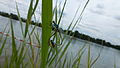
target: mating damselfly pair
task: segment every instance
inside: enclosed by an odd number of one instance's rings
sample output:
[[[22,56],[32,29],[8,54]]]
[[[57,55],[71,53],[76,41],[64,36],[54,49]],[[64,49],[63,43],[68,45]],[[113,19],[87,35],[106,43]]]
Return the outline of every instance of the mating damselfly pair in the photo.
[[[62,45],[62,37],[59,26],[55,21],[52,21],[52,26],[53,32],[50,38],[49,39],[49,46],[53,47],[54,49],[54,47]],[[58,37],[58,38],[57,39],[57,37]],[[56,40],[55,41],[55,39],[56,39]],[[59,40],[58,41],[58,39],[59,39]]]

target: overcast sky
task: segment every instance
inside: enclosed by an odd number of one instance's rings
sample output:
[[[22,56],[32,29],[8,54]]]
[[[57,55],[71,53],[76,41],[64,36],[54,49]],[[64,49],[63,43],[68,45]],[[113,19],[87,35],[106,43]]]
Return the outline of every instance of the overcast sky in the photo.
[[[83,15],[83,19],[82,19],[81,23],[78,24],[76,28],[79,32],[84,33],[96,38],[100,38],[108,41],[114,44],[120,44],[120,12],[119,14],[120,10],[120,1],[118,0],[90,0],[90,1]],[[85,3],[86,0],[69,0],[68,3],[69,1],[68,5],[69,3],[69,7],[66,8],[66,15],[68,15],[68,17],[66,19],[67,22],[69,17],[70,18],[71,16],[71,19],[68,20],[71,20],[72,19],[73,15],[72,17],[72,12],[74,16],[75,9],[74,11],[75,8],[76,10],[80,3],[81,5],[82,3],[81,10],[82,8],[82,7]]]
[[[76,27],[75,30],[77,30],[82,33],[84,33],[93,37],[103,39],[108,41],[114,44],[120,44],[120,0],[90,0],[90,1],[85,11],[84,12],[82,20]],[[68,0],[67,3],[64,14],[65,14],[63,18],[62,24],[61,24],[63,28],[67,28],[64,26],[68,26],[72,19],[73,19],[75,12],[80,4],[80,11],[78,13],[79,16],[80,12],[84,5],[87,0]],[[12,13],[16,13],[15,4],[14,0],[0,0],[0,6],[3,6],[1,7],[0,7],[0,11],[3,11],[11,13],[12,11]],[[26,17],[28,6],[29,3],[27,2],[30,0],[16,0],[19,6],[19,8],[20,12],[23,17]],[[36,10],[37,14],[41,14],[39,13],[40,9]],[[40,8],[40,4],[39,6],[38,8]],[[38,17],[39,19],[40,15]],[[62,1],[64,0],[60,0]]]

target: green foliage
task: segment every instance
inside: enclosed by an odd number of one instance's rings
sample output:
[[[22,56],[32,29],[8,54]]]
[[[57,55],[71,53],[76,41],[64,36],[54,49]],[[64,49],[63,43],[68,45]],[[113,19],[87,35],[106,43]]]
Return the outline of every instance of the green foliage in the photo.
[[[73,57],[71,53],[71,56],[68,56],[68,49],[72,41],[74,34],[71,36],[69,40],[66,40],[66,33],[61,35],[62,34],[56,31],[52,31],[52,23],[53,17],[55,17],[55,21],[58,26],[61,22],[63,14],[67,1],[68,0],[64,0],[64,5],[63,3],[62,11],[60,14],[60,16],[57,15],[59,15],[57,12],[59,7],[57,6],[57,2],[56,0],[56,5],[53,11],[52,0],[42,0],[42,34],[42,38],[40,38],[41,35],[37,32],[35,31],[37,27],[35,25],[32,29],[30,33],[29,28],[29,26],[31,22],[31,19],[34,14],[38,4],[39,0],[37,0],[35,1],[35,5],[32,4],[34,4],[34,0],[31,0],[28,12],[26,25],[24,29],[20,15],[17,3],[16,4],[16,8],[18,15],[18,19],[19,19],[23,38],[24,41],[19,44],[19,45],[21,46],[17,46],[18,44],[16,41],[17,41],[15,38],[14,26],[13,25],[12,20],[10,20],[11,24],[10,25],[11,29],[11,33],[12,37],[11,36],[12,46],[12,54],[10,57],[10,58],[6,55],[6,51],[5,54],[5,61],[4,68],[9,68],[7,67],[14,68],[29,68],[27,67],[34,68],[40,68],[38,67],[45,68],[80,68],[80,63],[82,62],[81,60],[84,53],[87,48],[86,49],[86,45],[82,46],[78,51],[76,55]],[[77,10],[74,17],[69,26],[67,30],[67,33],[72,27],[72,32],[75,27],[81,20],[82,15],[89,1],[90,0],[88,0],[83,9],[80,15],[76,21],[73,27],[71,25],[73,24],[79,9],[79,7]],[[90,68],[93,66],[100,56],[100,52],[99,54],[92,62],[91,57],[91,53],[90,47],[89,45],[88,52],[88,59],[87,63],[88,68]],[[3,52],[6,44],[7,39],[7,35],[4,40],[0,49],[0,54],[1,56]],[[56,46],[53,48],[54,47],[49,47],[50,39],[50,38],[57,44],[59,44],[61,41],[62,39],[62,42],[60,46]],[[36,39],[35,41],[37,42],[38,48],[34,47],[33,44],[34,40],[33,42],[34,37]],[[51,38],[52,34],[52,32],[55,32],[55,34],[53,38]],[[30,43],[31,44],[27,44],[28,40]],[[2,39],[3,41],[3,37],[2,35]],[[2,31],[5,32],[5,31],[6,30]],[[114,68],[116,68],[115,65]],[[65,38],[62,38],[63,37]]]

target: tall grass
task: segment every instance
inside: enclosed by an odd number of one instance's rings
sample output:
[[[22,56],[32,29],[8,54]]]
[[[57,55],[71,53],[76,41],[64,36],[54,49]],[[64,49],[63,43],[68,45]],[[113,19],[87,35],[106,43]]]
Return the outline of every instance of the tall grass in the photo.
[[[70,37],[70,39],[66,41],[66,35],[64,34],[60,36],[59,36],[61,33],[55,31],[52,31],[52,20],[54,20],[53,17],[55,17],[55,21],[58,25],[58,27],[61,22],[64,10],[67,3],[67,0],[64,0],[64,3],[62,7],[62,11],[60,14],[60,16],[57,12],[59,7],[57,5],[58,5],[56,0],[56,7],[54,9],[53,6],[53,0],[42,0],[42,34],[42,38],[40,38],[40,34],[34,30],[38,27],[34,26],[31,32],[29,30],[32,17],[34,14],[38,4],[39,0],[35,0],[35,4],[34,5],[34,0],[31,0],[30,3],[28,11],[27,20],[25,27],[25,29],[24,29],[20,15],[17,3],[16,4],[16,9],[17,11],[20,24],[23,38],[24,41],[19,44],[20,46],[17,46],[18,44],[16,41],[15,36],[14,28],[12,20],[10,18],[11,25],[10,23],[11,28],[11,32],[12,38],[11,37],[12,43],[12,54],[9,59],[6,54],[4,67],[7,68],[7,67],[14,68],[29,68],[27,67],[34,68],[69,68],[78,68],[82,67],[80,65],[82,61],[81,60],[86,48],[86,46],[85,45],[79,49],[76,55],[77,56],[68,56],[68,49],[72,41],[74,34]],[[67,33],[70,28],[71,27],[73,31],[77,23],[79,23],[81,20],[82,15],[89,1],[90,0],[88,0],[85,5],[80,15],[77,19],[74,25],[73,22],[75,18],[77,13],[78,13],[79,7],[77,10],[74,17],[69,26],[67,30]],[[95,63],[98,59],[100,55],[92,61],[90,57],[91,56],[90,52],[90,46],[88,49],[88,59],[87,63],[88,68],[91,68]],[[56,33],[53,38],[52,38],[55,43],[60,44],[62,39],[62,43],[61,46],[55,46],[54,48],[49,46],[50,44],[50,38],[54,32],[56,32]],[[3,50],[5,46],[7,39],[7,37],[6,37],[0,49],[0,55],[2,55]],[[33,46],[34,40],[33,42],[34,37],[36,39],[35,41],[37,42],[38,48],[37,48]],[[25,44],[29,41],[30,42],[28,47],[28,44]],[[74,26],[72,28],[71,26],[73,23]],[[62,38],[63,37],[65,38]]]

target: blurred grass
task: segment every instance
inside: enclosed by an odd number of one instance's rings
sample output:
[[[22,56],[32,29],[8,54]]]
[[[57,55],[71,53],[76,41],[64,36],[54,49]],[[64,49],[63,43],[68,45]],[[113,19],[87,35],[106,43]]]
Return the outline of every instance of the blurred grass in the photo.
[[[3,36],[3,35],[0,37],[0,46],[1,44],[0,53],[0,57],[2,53],[5,46],[7,39],[7,35],[5,38],[3,44],[2,44],[1,40],[2,42]],[[6,25],[3,31],[3,33],[6,31],[8,25]],[[10,31],[6,32],[9,33],[9,32]]]
[[[25,29],[25,33],[24,37],[26,37],[28,32],[29,24],[31,24],[31,19],[33,15],[34,14],[38,4],[39,0],[36,0],[35,3],[34,8],[33,6],[34,0],[31,0],[30,3],[28,11],[27,20]]]
[[[52,36],[52,32],[54,32],[56,31],[52,31],[52,21],[54,20],[53,17],[55,17],[55,21],[58,26],[61,22],[63,14],[67,1],[68,0],[64,0],[64,3],[62,7],[62,11],[59,15],[57,12],[59,11],[60,5],[60,3],[58,7],[58,1],[56,1],[56,5],[54,9],[53,7],[52,0],[42,0],[42,34],[42,38],[40,38],[41,35],[37,32],[35,31],[37,27],[35,26],[31,29],[32,31],[30,32],[29,30],[32,17],[33,16],[38,5],[39,0],[35,0],[31,0],[30,3],[28,11],[27,20],[25,27],[24,29],[22,22],[23,23],[20,17],[20,15],[17,3],[16,4],[16,8],[20,24],[23,38],[24,42],[21,42],[19,45],[21,46],[16,46],[19,44],[16,42],[14,28],[12,20],[10,18],[11,25],[10,23],[12,39],[12,54],[10,57],[10,58],[6,55],[6,51],[5,54],[5,61],[4,68],[24,68],[29,68],[27,67],[34,68],[70,68],[79,68],[82,66],[80,65],[82,61],[81,62],[82,56],[83,56],[86,49],[87,49],[85,44],[79,49],[77,53],[74,57],[73,59],[73,56],[68,56],[68,50],[73,38],[74,34],[68,39],[70,40],[66,40],[66,34],[59,36],[59,32],[56,32],[56,34],[54,36],[53,41],[58,44],[60,44],[62,39],[62,43],[61,46],[49,47],[50,39],[48,39]],[[67,29],[67,33],[71,27],[73,32],[73,30],[77,24],[77,23],[81,22],[82,16],[83,13],[89,1],[90,0],[87,0],[87,1],[81,13],[75,22],[75,24],[74,24],[73,24],[76,17],[76,16],[79,11],[80,5],[78,8],[75,13],[75,15],[68,28]],[[99,55],[93,60],[91,60],[91,54],[90,45],[88,48],[88,57],[87,64],[88,68],[90,68],[93,66],[100,56],[100,52]],[[0,55],[2,55],[7,39],[7,36],[6,36],[0,49]],[[36,48],[32,45],[34,42],[34,38],[36,39],[37,44],[39,47],[40,48]],[[29,44],[25,44],[29,41],[30,43],[28,47],[27,45]],[[72,24],[74,25],[73,27],[71,26]],[[5,28],[3,32],[5,32]],[[35,3],[33,2],[35,1]],[[71,55],[73,55],[72,53]],[[115,64],[114,67],[115,68]],[[3,41],[3,38],[2,39]]]

